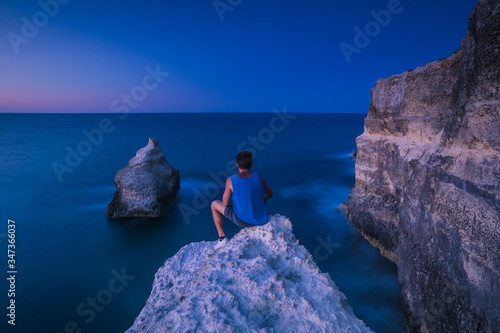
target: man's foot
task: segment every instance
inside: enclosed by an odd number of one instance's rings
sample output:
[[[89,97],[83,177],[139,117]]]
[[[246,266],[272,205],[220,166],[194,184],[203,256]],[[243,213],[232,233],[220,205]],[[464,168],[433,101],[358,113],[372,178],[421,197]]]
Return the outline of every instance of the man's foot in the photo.
[[[228,242],[228,241],[227,237],[222,238],[224,239],[219,239],[216,244],[214,248],[216,250],[217,250],[225,246]]]

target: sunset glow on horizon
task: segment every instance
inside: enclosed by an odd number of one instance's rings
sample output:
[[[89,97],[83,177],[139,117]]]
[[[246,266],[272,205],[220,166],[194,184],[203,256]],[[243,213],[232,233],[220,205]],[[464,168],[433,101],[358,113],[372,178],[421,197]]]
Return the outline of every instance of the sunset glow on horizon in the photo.
[[[10,0],[0,4],[2,47],[0,55],[0,112],[113,112],[113,102],[123,96],[135,94],[130,103],[131,112],[270,112],[272,108],[286,105],[296,112],[367,112],[371,90],[377,79],[399,73],[447,56],[456,50],[467,29],[467,16],[475,5],[475,1],[377,1],[360,0],[347,3],[294,1],[270,4],[262,1],[239,1],[237,6],[218,8],[210,1],[129,1],[125,3],[90,1],[47,0],[22,2]],[[147,69],[157,67],[170,74],[152,90],[143,87]],[[367,36],[356,36],[358,30]]]

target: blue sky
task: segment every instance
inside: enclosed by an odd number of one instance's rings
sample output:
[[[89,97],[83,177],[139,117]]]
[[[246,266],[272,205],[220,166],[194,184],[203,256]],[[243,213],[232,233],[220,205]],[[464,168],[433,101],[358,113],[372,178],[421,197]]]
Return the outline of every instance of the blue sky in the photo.
[[[383,0],[320,1],[316,0],[262,1],[258,0],[179,0],[149,1],[43,0],[2,0],[0,6],[0,112],[112,112],[111,105],[129,105],[132,112],[269,112],[275,107],[287,106],[289,112],[366,112],[369,106],[371,89],[379,78],[387,77],[447,56],[457,50],[467,31],[468,17],[477,1]],[[358,49],[347,58],[340,47],[342,42]],[[355,43],[356,26],[365,34],[368,25],[370,36]],[[169,74],[153,78],[147,68]],[[372,11],[380,14],[383,25],[375,21]]]

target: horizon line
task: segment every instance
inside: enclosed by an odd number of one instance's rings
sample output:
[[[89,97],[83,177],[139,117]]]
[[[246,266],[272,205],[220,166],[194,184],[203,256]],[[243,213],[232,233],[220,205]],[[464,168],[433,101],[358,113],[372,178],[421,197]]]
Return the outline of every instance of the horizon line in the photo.
[[[272,114],[272,111],[212,111],[176,111],[172,112],[171,111],[167,112],[130,112],[127,114]],[[91,111],[87,112],[40,112],[26,111],[8,112],[0,111],[0,114],[62,114],[66,115],[73,114],[111,114],[115,115],[119,113],[109,112],[95,112]],[[295,111],[291,113],[310,114],[367,114],[369,110],[361,112],[342,112],[332,111],[328,112],[318,111],[313,112],[301,111]]]

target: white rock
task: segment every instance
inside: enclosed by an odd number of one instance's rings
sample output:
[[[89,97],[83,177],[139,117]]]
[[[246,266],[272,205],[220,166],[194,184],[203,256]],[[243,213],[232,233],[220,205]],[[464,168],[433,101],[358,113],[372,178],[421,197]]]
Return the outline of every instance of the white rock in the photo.
[[[283,216],[275,215],[270,218],[270,222],[263,226],[243,229],[222,249],[214,250],[215,242],[199,242],[186,245],[174,256],[166,261],[156,274],[152,292],[145,306],[131,328],[127,332],[329,332],[372,332],[362,321],[356,318],[344,295],[338,289],[328,274],[321,273],[309,253],[294,237],[290,220]]]

